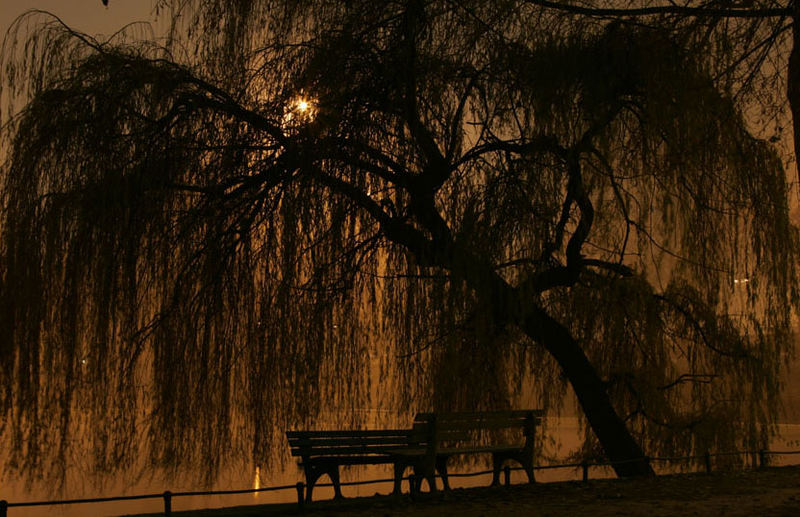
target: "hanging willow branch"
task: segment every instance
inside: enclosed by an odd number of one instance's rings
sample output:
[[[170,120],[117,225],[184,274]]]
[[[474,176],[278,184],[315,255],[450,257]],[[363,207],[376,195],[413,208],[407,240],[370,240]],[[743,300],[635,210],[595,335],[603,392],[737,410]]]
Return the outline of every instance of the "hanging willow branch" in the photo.
[[[643,444],[647,452],[668,454],[763,440],[775,419],[781,365],[792,347],[790,324],[796,305],[797,234],[789,222],[785,174],[771,145],[752,136],[731,96],[714,84],[708,62],[684,52],[683,33],[610,25],[561,24],[522,5],[427,3],[375,7],[327,5],[311,10],[270,2],[204,2],[175,20],[169,48],[120,41],[101,44],[63,27],[48,25],[13,60],[12,86],[26,80],[31,98],[4,130],[9,153],[2,167],[0,237],[0,376],[8,466],[32,476],[75,469],[74,451],[92,451],[88,470],[97,474],[154,467],[172,473],[200,465],[206,483],[232,464],[280,459],[283,430],[300,425],[364,425],[364,407],[400,411],[539,404],[558,409],[571,386],[609,457]],[[588,372],[631,442],[610,444],[575,363]],[[734,289],[733,278],[750,278],[747,292]],[[198,49],[181,57],[175,49],[194,42]]]

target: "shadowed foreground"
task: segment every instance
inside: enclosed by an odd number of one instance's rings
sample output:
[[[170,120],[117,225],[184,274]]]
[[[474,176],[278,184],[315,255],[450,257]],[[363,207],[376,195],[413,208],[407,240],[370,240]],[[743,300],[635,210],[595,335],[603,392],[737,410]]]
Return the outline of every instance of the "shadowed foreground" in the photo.
[[[598,480],[587,483],[575,482],[543,483],[535,486],[517,485],[510,487],[457,489],[445,495],[426,496],[413,503],[407,496],[400,498],[385,496],[349,499],[343,502],[323,501],[309,505],[300,513],[296,504],[250,506],[215,510],[201,510],[172,513],[184,517],[235,517],[275,515],[345,516],[454,515],[465,517],[508,515],[523,515],[557,517],[578,516],[637,516],[660,517],[707,515],[744,516],[796,516],[800,510],[800,467],[794,466],[751,471],[711,474],[690,474],[631,480]]]

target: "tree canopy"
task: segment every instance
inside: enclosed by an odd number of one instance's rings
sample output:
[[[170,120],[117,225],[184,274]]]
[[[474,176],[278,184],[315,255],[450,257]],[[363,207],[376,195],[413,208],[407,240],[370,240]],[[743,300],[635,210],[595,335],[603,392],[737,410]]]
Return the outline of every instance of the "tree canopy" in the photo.
[[[533,403],[555,410],[573,393],[588,423],[587,448],[597,442],[611,460],[762,444],[774,430],[782,365],[792,350],[791,321],[797,307],[797,234],[789,219],[786,178],[780,155],[745,117],[745,107],[716,73],[722,58],[698,53],[697,31],[577,18],[523,1],[294,2],[218,1],[159,3],[172,24],[165,41],[146,41],[120,34],[103,43],[51,21],[32,33],[26,44],[6,46],[7,92],[25,94],[25,106],[2,128],[7,155],[0,171],[0,365],[4,438],[12,443],[7,463],[18,473],[66,472],[76,446],[94,452],[88,469],[96,473],[146,466],[170,469],[201,465],[208,482],[229,461],[267,462],[281,449],[283,430],[320,419],[358,425],[364,406],[397,410],[487,408]],[[643,459],[616,467],[621,476],[652,472]]]

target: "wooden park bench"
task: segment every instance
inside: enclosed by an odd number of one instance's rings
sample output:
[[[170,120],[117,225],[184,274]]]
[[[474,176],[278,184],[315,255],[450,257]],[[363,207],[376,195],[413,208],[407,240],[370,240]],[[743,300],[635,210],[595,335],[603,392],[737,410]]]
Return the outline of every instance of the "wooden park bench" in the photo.
[[[413,491],[419,491],[422,479],[427,479],[431,491],[436,491],[435,475],[437,470],[442,479],[444,488],[449,489],[447,466],[450,457],[461,455],[491,454],[493,467],[492,485],[499,485],[500,473],[504,463],[509,460],[519,463],[526,472],[529,482],[535,482],[533,467],[535,432],[543,414],[542,410],[513,410],[511,411],[435,413],[418,413],[415,418],[411,446],[389,452],[397,457],[395,461],[395,472],[401,473],[409,466],[414,469],[416,483],[411,486]],[[491,431],[503,430],[500,440],[493,438]]]
[[[311,502],[313,489],[319,478],[324,474],[330,476],[336,499],[342,498],[339,474],[339,466],[390,464],[394,466],[394,494],[400,494],[403,475],[407,468],[413,468],[415,480],[411,485],[412,492],[419,491],[422,479],[426,479],[432,492],[436,490],[435,475],[438,470],[445,489],[449,489],[447,466],[450,457],[460,455],[490,453],[493,460],[493,485],[498,484],[502,465],[508,460],[517,461],[525,470],[530,482],[534,482],[533,465],[535,430],[543,413],[540,409],[490,412],[417,413],[412,429],[369,430],[287,431],[292,456],[300,457],[306,480],[306,500]],[[507,440],[494,444],[486,432],[506,431]]]
[[[287,431],[286,435],[290,444],[292,457],[300,457],[306,480],[306,500],[311,502],[313,488],[320,476],[327,474],[332,482],[336,499],[342,498],[338,466],[360,465],[395,464],[394,493],[399,495],[403,471],[397,472],[398,468],[405,468],[404,463],[397,463],[397,452],[409,449],[414,429],[393,429],[391,430],[343,430],[321,431]]]

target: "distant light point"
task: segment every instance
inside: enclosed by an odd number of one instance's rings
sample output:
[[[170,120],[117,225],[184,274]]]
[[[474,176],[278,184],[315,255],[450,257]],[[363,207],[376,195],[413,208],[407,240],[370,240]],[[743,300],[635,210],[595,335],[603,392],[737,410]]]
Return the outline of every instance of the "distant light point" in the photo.
[[[284,114],[284,123],[289,126],[295,126],[307,123],[311,121],[315,118],[317,110],[314,99],[301,96],[295,98],[288,103],[286,111]]]

